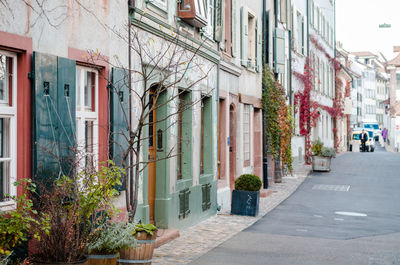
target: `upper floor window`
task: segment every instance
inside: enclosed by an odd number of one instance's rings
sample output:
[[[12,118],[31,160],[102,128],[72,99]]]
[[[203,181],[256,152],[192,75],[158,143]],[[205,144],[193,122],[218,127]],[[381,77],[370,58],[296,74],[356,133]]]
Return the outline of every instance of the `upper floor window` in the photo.
[[[248,104],[244,104],[243,109],[243,146],[244,160],[245,166],[249,166],[250,164],[250,105]]]
[[[79,151],[79,164],[81,168],[96,168],[96,156],[98,148],[97,144],[98,142],[98,130],[96,129],[98,126],[98,113],[97,109],[98,95],[98,71],[91,68],[83,67],[77,67],[76,74],[76,88],[77,102],[76,106],[77,132],[77,143]]]
[[[206,27],[205,28],[205,32],[208,38],[209,37],[210,39],[214,39],[214,35],[215,17],[214,15],[215,11],[215,0],[205,0],[207,4],[207,14],[208,22]]]
[[[16,181],[17,167],[16,155],[17,139],[16,106],[16,92],[17,72],[16,74],[17,64],[16,55],[5,51],[0,51],[0,207],[9,205],[13,203],[8,196],[16,195],[16,188],[12,185]]]

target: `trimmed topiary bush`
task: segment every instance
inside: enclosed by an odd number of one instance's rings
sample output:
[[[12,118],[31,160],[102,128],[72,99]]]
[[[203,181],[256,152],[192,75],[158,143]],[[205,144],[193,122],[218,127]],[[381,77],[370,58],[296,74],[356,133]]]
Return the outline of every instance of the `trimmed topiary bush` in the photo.
[[[240,177],[236,179],[235,184],[235,188],[236,190],[253,191],[259,191],[262,185],[262,183],[259,177],[255,175],[251,174],[244,174],[240,176]]]

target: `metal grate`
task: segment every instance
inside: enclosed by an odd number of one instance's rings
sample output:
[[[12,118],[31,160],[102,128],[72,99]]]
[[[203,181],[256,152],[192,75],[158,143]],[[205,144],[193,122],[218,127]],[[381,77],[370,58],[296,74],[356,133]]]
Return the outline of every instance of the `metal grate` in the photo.
[[[315,190],[322,190],[333,191],[348,192],[350,188],[350,185],[333,185],[317,184],[318,185],[314,185],[312,189]]]

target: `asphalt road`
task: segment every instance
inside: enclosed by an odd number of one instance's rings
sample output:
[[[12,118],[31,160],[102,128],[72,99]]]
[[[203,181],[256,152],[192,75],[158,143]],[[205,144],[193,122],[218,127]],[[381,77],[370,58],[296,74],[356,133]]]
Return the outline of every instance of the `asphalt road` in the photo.
[[[250,227],[193,262],[192,265],[203,264],[225,264],[234,265],[238,264],[299,265],[351,265],[355,264],[366,265],[373,265],[400,264],[400,154],[389,153],[378,147],[374,153],[345,153],[332,161],[332,171],[328,173],[313,173],[299,188],[293,195],[276,208]]]

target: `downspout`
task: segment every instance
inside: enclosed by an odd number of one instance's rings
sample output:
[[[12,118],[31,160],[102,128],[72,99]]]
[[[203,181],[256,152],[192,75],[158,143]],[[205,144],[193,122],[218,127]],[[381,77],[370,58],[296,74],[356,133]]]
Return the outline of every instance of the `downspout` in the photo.
[[[131,134],[132,130],[131,125],[132,127],[132,96],[131,67],[131,23],[131,16],[134,12],[130,8],[135,6],[135,1],[133,0],[129,0],[128,3],[128,72],[128,76],[129,98],[129,133]],[[129,156],[129,180],[130,178],[129,185],[129,202],[128,213],[133,208],[134,194],[133,189],[134,185],[133,180],[134,171],[133,166],[133,152],[131,149]],[[133,216],[129,216],[129,219],[133,218]],[[128,190],[125,191],[128,192]]]
[[[336,58],[336,1],[334,0],[333,4],[334,6],[334,58]]]
[[[307,11],[306,10],[307,18],[307,56],[311,55],[310,54],[310,41],[309,34],[310,36],[309,32],[310,16],[309,0],[307,0],[306,4],[307,8],[306,7]]]
[[[269,55],[269,29],[267,23],[266,0],[263,0],[262,27],[264,46],[263,44],[262,69],[266,71],[265,66],[268,64],[269,60],[268,61]],[[263,188],[266,189],[268,188],[268,170],[267,147],[267,137],[266,130],[262,130],[263,134]],[[266,128],[266,114],[263,105],[262,112],[262,118],[263,128]],[[263,82],[262,83],[262,95],[264,95],[266,88]],[[264,75],[264,71],[262,71],[262,75]]]
[[[289,43],[289,77],[289,104],[292,105],[292,92],[293,94],[292,85],[292,42],[291,44],[292,36],[292,31],[290,30],[288,31]]]

